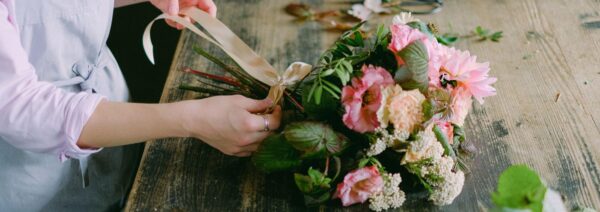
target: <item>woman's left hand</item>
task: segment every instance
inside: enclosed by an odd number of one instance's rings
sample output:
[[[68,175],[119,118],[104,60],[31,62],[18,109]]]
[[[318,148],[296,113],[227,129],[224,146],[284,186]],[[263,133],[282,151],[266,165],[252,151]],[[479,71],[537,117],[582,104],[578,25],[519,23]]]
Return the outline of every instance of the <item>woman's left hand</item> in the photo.
[[[211,16],[216,17],[217,10],[216,6],[212,0],[149,0],[152,4],[163,12],[170,15],[181,15],[179,10],[194,7],[198,8],[210,14]],[[182,25],[175,22],[167,19],[167,24],[180,30],[184,28]],[[189,21],[191,21],[189,17],[182,16]]]

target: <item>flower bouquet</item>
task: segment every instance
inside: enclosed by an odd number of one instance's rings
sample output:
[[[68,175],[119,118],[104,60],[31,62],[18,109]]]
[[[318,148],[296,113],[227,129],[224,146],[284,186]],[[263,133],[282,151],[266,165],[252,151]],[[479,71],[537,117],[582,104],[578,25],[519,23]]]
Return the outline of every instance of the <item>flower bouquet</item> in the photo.
[[[380,26],[374,34],[368,36],[359,30],[359,25],[344,33],[331,48],[325,51],[306,77],[299,83],[284,90],[282,102],[285,106],[285,116],[282,129],[265,140],[251,158],[257,168],[266,172],[290,172],[307,205],[317,205],[332,201],[340,201],[345,206],[368,202],[370,209],[377,211],[400,207],[405,200],[405,194],[400,186],[403,179],[409,179],[420,184],[418,188],[428,192],[428,199],[435,205],[449,205],[460,193],[464,184],[466,167],[461,160],[466,142],[463,124],[474,99],[483,104],[485,97],[495,95],[495,89],[490,85],[497,80],[488,76],[489,64],[476,62],[476,57],[467,52],[448,47],[438,43],[433,26],[412,18],[409,13],[394,17],[393,25],[388,27]],[[218,75],[187,69],[190,73],[199,76],[198,81],[203,85],[181,85],[182,89],[197,91],[209,95],[238,94],[258,98],[266,96],[269,92],[269,86],[248,75],[241,66],[229,65],[198,47],[194,47],[196,52],[214,62],[226,71],[226,75]]]

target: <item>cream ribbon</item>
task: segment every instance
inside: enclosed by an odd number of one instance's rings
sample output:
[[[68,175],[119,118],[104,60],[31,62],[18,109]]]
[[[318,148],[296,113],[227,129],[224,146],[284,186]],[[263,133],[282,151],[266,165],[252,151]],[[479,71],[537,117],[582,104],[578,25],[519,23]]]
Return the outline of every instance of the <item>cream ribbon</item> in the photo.
[[[150,61],[154,64],[153,46],[150,37],[150,30],[154,22],[160,19],[170,19],[184,26],[191,31],[219,47],[233,59],[246,72],[254,78],[270,86],[271,86],[268,97],[276,104],[280,102],[287,86],[293,85],[306,76],[311,72],[312,66],[302,62],[293,62],[282,75],[275,69],[264,59],[257,54],[225,25],[217,19],[211,16],[205,12],[196,8],[191,8],[182,11],[182,14],[189,17],[205,29],[209,36],[193,24],[180,16],[173,16],[165,14],[160,15],[151,22],[146,28],[143,35],[143,46],[146,54]]]

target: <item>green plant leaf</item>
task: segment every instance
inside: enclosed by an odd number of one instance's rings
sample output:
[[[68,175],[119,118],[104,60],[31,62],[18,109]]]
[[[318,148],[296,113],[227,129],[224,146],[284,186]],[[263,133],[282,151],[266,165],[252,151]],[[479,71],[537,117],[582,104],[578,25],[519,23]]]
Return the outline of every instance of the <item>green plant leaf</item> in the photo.
[[[461,126],[455,124],[451,124],[453,125],[453,134],[454,132],[453,144],[455,147],[456,150],[458,146],[466,140],[466,134],[464,130]]]
[[[315,101],[317,105],[321,103],[321,100],[323,92],[323,86],[319,84],[317,84],[316,87],[314,94],[315,96]]]
[[[523,209],[529,209],[535,212],[541,212],[543,207],[543,203],[545,195],[547,189],[535,171],[524,165],[513,165],[504,171],[499,177],[497,191],[492,194],[492,199],[495,205],[500,208]]]
[[[437,35],[435,36],[438,42],[444,45],[448,46],[458,41],[458,35],[453,34],[449,34],[448,33],[441,35]]]
[[[311,177],[304,175],[296,173],[294,175],[294,179],[297,186],[299,190],[303,193],[308,193],[312,192],[313,188],[313,182],[311,178]]]
[[[477,26],[474,31],[475,31],[475,34],[480,37],[485,38],[488,36],[489,32],[489,30],[484,28],[480,26]]]
[[[263,171],[268,172],[288,170],[298,167],[303,162],[300,158],[299,152],[295,149],[287,142],[285,140],[284,136],[280,134],[275,134],[266,138],[256,152],[252,155],[252,160],[256,167]]]
[[[337,117],[337,111],[340,106],[340,101],[333,96],[328,92],[322,93],[321,101],[320,104],[316,104],[316,102],[314,99],[314,93],[312,97],[310,95],[311,91],[313,94],[316,89],[315,84],[305,84],[302,88],[302,104],[304,107],[304,112],[312,118],[319,120],[335,119],[340,117]]]
[[[497,31],[499,32],[496,32],[489,36],[489,39],[494,42],[499,42],[502,37],[503,37],[503,32],[501,31]]]
[[[406,64],[407,70],[411,75],[411,81],[401,84],[403,88],[407,88],[414,87],[420,89],[424,93],[427,89],[429,81],[428,74],[429,60],[428,56],[428,52],[425,46],[422,41],[415,41],[403,49],[398,54]]]
[[[296,184],[299,189],[304,195],[305,205],[314,205],[322,203],[329,200],[330,196],[329,191],[331,187],[330,182],[331,184],[332,180],[318,170],[310,167],[308,171],[308,175],[294,174],[294,179]]]
[[[306,153],[312,153],[321,151],[324,149],[331,154],[336,154],[342,151],[347,144],[347,138],[343,137],[343,135],[337,133],[329,126],[319,122],[312,122],[307,121],[303,122],[297,122],[289,124],[285,127],[284,133],[286,140],[295,148]]]
[[[434,127],[433,126],[433,131],[437,139],[442,145],[445,151],[445,155],[447,155],[453,158],[456,158],[456,155],[452,147],[449,143],[449,140],[447,136],[436,123]]]

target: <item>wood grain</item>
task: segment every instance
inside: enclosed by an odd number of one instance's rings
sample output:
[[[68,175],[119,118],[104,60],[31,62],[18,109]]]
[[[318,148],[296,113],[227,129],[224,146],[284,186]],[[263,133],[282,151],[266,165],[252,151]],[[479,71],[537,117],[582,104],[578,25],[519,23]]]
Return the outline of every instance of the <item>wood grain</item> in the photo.
[[[442,32],[453,31],[464,34],[479,26],[504,31],[505,37],[499,43],[481,42],[467,38],[456,45],[460,48],[467,49],[478,56],[480,61],[491,61],[492,74],[500,79],[495,85],[499,95],[487,99],[485,105],[476,104],[466,123],[468,139],[478,147],[478,153],[470,162],[472,172],[468,175],[463,192],[451,206],[435,207],[422,200],[423,193],[412,193],[402,210],[411,211],[479,211],[481,206],[491,207],[490,194],[495,188],[498,174],[511,164],[528,164],[542,175],[548,185],[564,194],[570,207],[581,206],[600,208],[600,68],[600,29],[587,22],[600,21],[600,3],[596,0],[447,0],[442,13],[418,18],[436,23]],[[185,211],[301,211],[305,209],[289,175],[281,174],[265,175],[254,170],[248,159],[228,157],[194,139],[163,139],[148,143],[125,211],[171,210]],[[218,2],[220,19],[261,55],[279,69],[283,69],[293,61],[315,62],[321,52],[331,44],[338,34],[324,31],[314,23],[295,23],[281,10],[290,1],[274,0],[231,0]],[[205,43],[191,33],[183,32],[161,101],[170,102],[194,98],[195,94],[183,92],[176,87],[182,83],[193,83],[193,78],[180,71],[187,67],[210,71],[217,68],[191,52],[192,45]],[[344,5],[313,0],[304,2],[323,8],[338,8]],[[366,210],[365,205],[341,209],[338,203],[326,207],[335,210]]]

